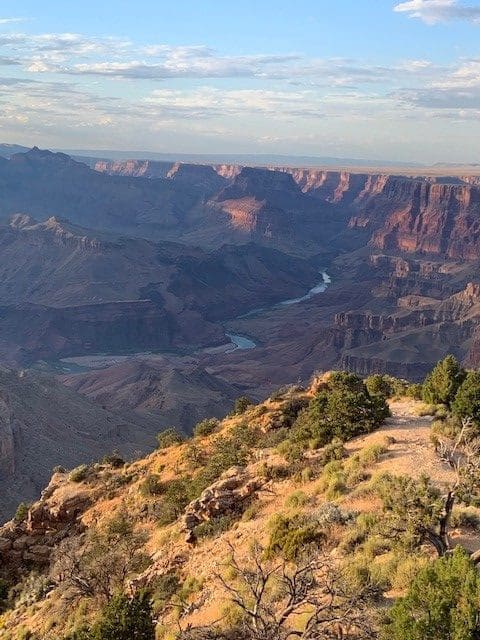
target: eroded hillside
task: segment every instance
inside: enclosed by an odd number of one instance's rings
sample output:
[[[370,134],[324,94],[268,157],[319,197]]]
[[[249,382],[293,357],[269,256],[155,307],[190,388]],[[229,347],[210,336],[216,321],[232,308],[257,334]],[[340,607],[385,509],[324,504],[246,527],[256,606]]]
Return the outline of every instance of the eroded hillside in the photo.
[[[419,568],[435,561],[442,539],[451,548],[459,544],[474,556],[480,547],[479,508],[456,501],[445,539],[441,531],[441,498],[459,481],[447,459],[448,443],[454,435],[436,429],[432,440],[432,412],[440,410],[412,398],[420,390],[399,382],[394,392],[406,394],[389,400],[391,416],[386,417],[381,379],[368,381],[368,388],[354,376],[336,374],[317,378],[307,390],[295,385],[281,390],[259,405],[237,402],[236,412],[222,421],[206,420],[198,424],[194,438],[182,443],[173,432],[163,432],[157,450],[146,458],[127,463],[113,455],[99,463],[55,472],[41,499],[0,530],[0,549],[3,578],[19,584],[11,593],[0,626],[2,638],[73,638],[96,618],[106,602],[120,589],[132,596],[146,587],[151,594],[158,638],[228,636],[228,629],[249,629],[248,613],[241,606],[248,571],[272,571],[272,581],[258,606],[278,626],[278,637],[289,630],[307,634],[308,625],[335,638],[377,637],[383,623],[381,615],[409,586]],[[287,595],[273,587],[298,571],[306,571],[316,579],[282,623],[279,619]],[[330,411],[337,411],[334,397],[350,408],[337,414],[337,424],[317,420],[327,400]],[[327,610],[322,595],[326,578],[337,589]],[[419,504],[412,510],[407,505],[414,494]],[[311,622],[312,607],[319,611],[315,623]],[[438,502],[439,511],[428,506]]]

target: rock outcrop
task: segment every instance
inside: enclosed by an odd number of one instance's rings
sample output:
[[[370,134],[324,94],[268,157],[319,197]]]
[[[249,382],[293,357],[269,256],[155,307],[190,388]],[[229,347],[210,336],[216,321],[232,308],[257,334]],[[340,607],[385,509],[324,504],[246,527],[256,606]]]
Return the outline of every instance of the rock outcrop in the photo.
[[[23,570],[35,568],[40,569],[50,563],[51,557],[60,541],[67,536],[80,534],[85,528],[80,518],[92,502],[92,493],[79,485],[73,488],[70,483],[63,491],[59,490],[66,479],[65,473],[55,473],[46,489],[42,493],[40,500],[30,507],[22,521],[11,520],[0,528],[0,574],[11,580],[12,575],[21,574]]]
[[[220,479],[203,491],[201,495],[187,506],[181,520],[181,525],[186,534],[186,542],[195,542],[195,528],[201,523],[229,513],[240,513],[245,507],[246,501],[252,498],[263,485],[264,481],[260,478],[252,475],[245,469],[241,467],[233,467],[222,475]]]

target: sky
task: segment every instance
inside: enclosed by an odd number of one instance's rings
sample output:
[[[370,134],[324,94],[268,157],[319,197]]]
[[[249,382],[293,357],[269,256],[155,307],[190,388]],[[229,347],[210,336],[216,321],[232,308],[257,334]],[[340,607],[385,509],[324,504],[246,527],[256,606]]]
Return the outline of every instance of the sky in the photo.
[[[214,0],[84,0],[77,2],[50,0],[2,0],[0,7],[0,141],[41,147],[75,149],[108,149],[178,153],[252,153],[327,156],[410,162],[480,162],[480,1],[466,0],[243,0],[239,3]]]

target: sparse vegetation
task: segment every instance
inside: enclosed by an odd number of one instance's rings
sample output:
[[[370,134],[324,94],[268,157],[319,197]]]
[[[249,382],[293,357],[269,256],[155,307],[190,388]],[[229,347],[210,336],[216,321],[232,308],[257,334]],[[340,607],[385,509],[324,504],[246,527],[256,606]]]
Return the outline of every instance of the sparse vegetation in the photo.
[[[174,427],[163,430],[157,436],[157,448],[161,450],[182,443],[184,440],[184,438]]]
[[[425,440],[450,480],[440,485],[436,478],[392,474],[399,453],[403,463],[409,451],[403,444],[403,434],[390,429],[370,436],[382,423],[388,412],[385,396],[393,397],[392,405],[412,416],[421,403],[409,399],[409,383],[386,376],[371,376],[364,381],[352,374],[338,372],[317,378],[312,390],[288,388],[272,401],[221,420],[210,418],[199,422],[189,440],[170,429],[160,434],[159,451],[128,465],[115,453],[96,464],[82,465],[55,481],[66,487],[65,496],[93,495],[92,507],[85,517],[86,528],[64,532],[49,571],[28,573],[14,586],[15,579],[0,584],[0,612],[11,626],[14,615],[42,621],[30,640],[103,640],[134,633],[128,620],[142,609],[146,617],[134,628],[140,640],[151,639],[154,627],[160,640],[173,640],[172,627],[178,640],[285,640],[298,632],[303,640],[339,636],[331,621],[339,615],[344,638],[436,639],[439,628],[434,618],[443,606],[442,589],[449,608],[465,608],[467,621],[475,587],[466,587],[455,600],[453,570],[441,569],[432,560],[432,549],[445,563],[457,555],[452,542],[479,535],[480,527],[480,448],[477,423],[468,415],[476,403],[476,379],[468,374],[450,404],[435,404],[431,443]],[[238,465],[262,485],[262,489],[195,526],[189,552],[179,541],[185,532],[184,509],[227,470]],[[441,618],[446,629],[460,629],[458,639],[474,639],[479,630],[455,625],[453,616]],[[293,593],[304,604],[283,619],[282,608]],[[465,581],[471,581],[467,552],[454,566]],[[226,616],[213,624],[209,603],[216,601]],[[422,607],[431,612],[432,634],[428,636],[420,614]],[[146,583],[150,591],[142,606],[133,603]],[[248,610],[256,602],[259,614],[257,630]],[[263,584],[265,591],[246,594],[246,587]],[[267,537],[264,548],[254,540],[257,532]],[[21,527],[26,514],[23,506],[16,520]],[[205,566],[206,551],[212,551],[212,566]],[[376,618],[375,608],[381,603],[383,622]],[[424,434],[429,421],[410,418],[420,424]],[[193,626],[205,615],[206,626]],[[234,540],[241,557],[228,545]],[[74,486],[87,480],[88,486]]]
[[[240,415],[246,412],[249,408],[253,406],[254,404],[252,400],[246,396],[241,396],[236,399],[234,404],[233,411],[233,415]]]
[[[72,470],[69,475],[69,479],[73,482],[83,482],[87,478],[90,471],[90,467],[86,464],[82,464]]]
[[[217,418],[207,418],[197,423],[194,429],[194,436],[199,437],[203,437],[208,436],[218,430],[219,422]]]

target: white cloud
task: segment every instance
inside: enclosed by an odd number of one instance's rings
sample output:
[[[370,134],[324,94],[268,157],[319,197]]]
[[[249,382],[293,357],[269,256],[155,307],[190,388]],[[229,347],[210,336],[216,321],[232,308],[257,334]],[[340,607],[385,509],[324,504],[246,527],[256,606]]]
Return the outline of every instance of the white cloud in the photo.
[[[8,17],[6,18],[0,18],[0,25],[3,25],[17,23],[25,22],[29,19],[25,18],[19,17]]]
[[[395,5],[394,11],[407,13],[412,18],[417,18],[430,25],[457,19],[469,21],[475,23],[480,23],[480,6],[460,4],[457,0],[409,0]]]

